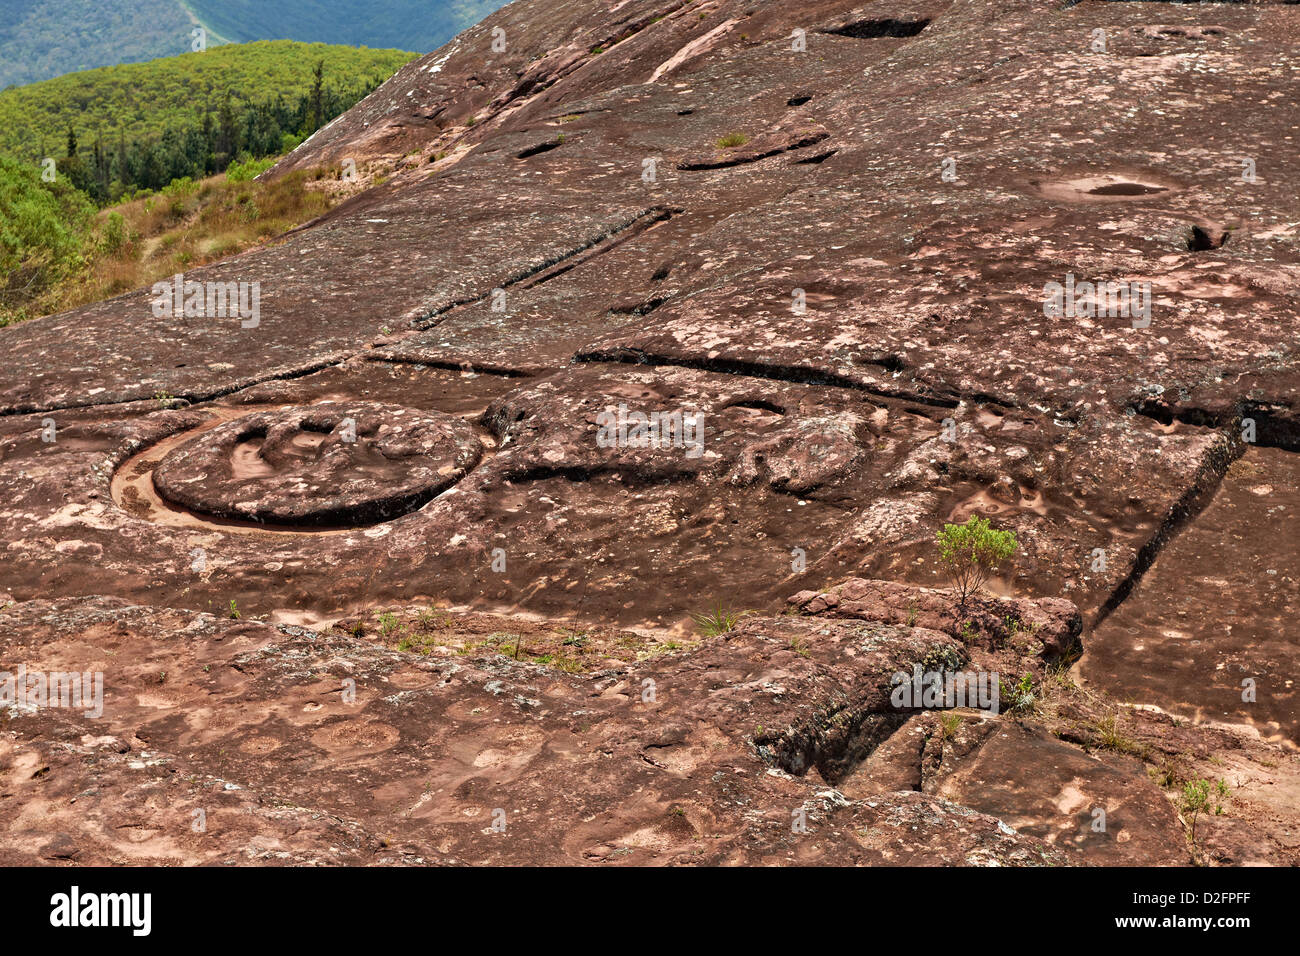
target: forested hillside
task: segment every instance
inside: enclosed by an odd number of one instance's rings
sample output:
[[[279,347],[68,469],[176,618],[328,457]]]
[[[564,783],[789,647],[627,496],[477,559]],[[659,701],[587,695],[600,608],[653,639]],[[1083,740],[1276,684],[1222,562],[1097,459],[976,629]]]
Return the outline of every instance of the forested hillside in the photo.
[[[228,255],[269,239],[330,207],[331,195],[303,184],[330,174],[323,170],[270,184],[249,181],[260,171],[377,86],[415,54],[280,41],[233,45],[145,63],[102,68],[0,92],[0,325],[126,291],[162,275]]]
[[[31,159],[57,154],[70,127],[83,144],[101,138],[106,145],[149,137],[199,124],[206,114],[216,114],[229,96],[235,112],[250,104],[265,102],[292,104],[312,90],[314,67],[322,63],[326,94],[344,98],[359,89],[371,90],[416,55],[398,50],[377,50],[277,41],[226,46],[143,63],[95,69],[0,92],[0,153]],[[337,115],[337,104],[325,104],[325,111]]]
[[[50,77],[109,64],[134,62],[183,53],[191,49],[191,32],[198,22],[178,0],[132,0],[128,2],[97,0],[0,0],[0,88],[34,82]]]
[[[274,39],[413,50],[423,53],[435,49],[503,4],[496,0],[310,0],[23,0],[0,0],[0,88],[30,83],[71,72],[178,55],[191,50],[192,30],[201,24],[206,30],[209,49],[222,43]]]

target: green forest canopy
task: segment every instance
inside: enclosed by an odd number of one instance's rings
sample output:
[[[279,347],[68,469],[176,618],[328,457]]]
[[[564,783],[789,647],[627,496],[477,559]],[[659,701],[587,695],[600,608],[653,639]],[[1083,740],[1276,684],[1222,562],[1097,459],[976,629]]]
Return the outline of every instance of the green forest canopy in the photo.
[[[35,162],[45,156],[62,156],[69,126],[83,144],[101,138],[105,143],[116,142],[122,133],[128,141],[160,136],[163,132],[198,124],[204,114],[217,111],[228,94],[241,104],[280,99],[292,101],[309,93],[316,64],[322,61],[327,82],[334,84],[384,80],[417,54],[396,50],[373,50],[286,41],[267,41],[225,46],[148,62],[105,67],[0,91],[0,152]]]
[[[214,243],[241,249],[309,216],[319,205],[306,200],[320,195],[290,181],[262,185],[246,182],[317,129],[350,107],[417,54],[280,41],[235,45],[144,63],[102,68],[0,92],[0,326],[78,303],[85,291],[115,292],[130,287],[158,264],[144,257],[141,230],[157,235],[175,225],[166,238],[195,242],[181,227],[189,218],[213,213]],[[97,215],[95,209],[134,199],[140,202]],[[222,184],[199,182],[222,171],[228,174]],[[132,212],[130,223],[118,209]],[[244,183],[232,192],[224,187]]]
[[[21,302],[23,298],[65,278],[80,268],[84,260],[85,233],[96,212],[88,198],[65,180],[49,183],[43,182],[36,167],[0,156],[0,326],[5,325],[9,308]]]
[[[504,4],[498,0],[227,0],[0,0],[0,87],[31,83],[75,71],[178,55],[191,50],[191,30],[200,25],[206,29],[209,50],[221,43],[284,39],[377,48],[400,48],[429,53]]]
[[[188,52],[195,21],[178,0],[0,0],[0,88],[13,84],[29,83],[66,73],[115,63],[134,62]]]

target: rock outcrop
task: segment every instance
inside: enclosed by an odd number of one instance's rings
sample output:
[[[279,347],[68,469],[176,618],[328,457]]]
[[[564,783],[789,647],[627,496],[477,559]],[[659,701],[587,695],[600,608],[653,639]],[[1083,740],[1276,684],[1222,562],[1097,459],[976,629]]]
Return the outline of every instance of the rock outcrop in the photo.
[[[727,0],[520,0],[402,71],[270,171],[355,164],[369,189],[264,248],[192,271],[187,281],[258,284],[259,319],[154,315],[149,289],[0,330],[0,542],[0,670],[102,672],[105,712],[6,709],[0,738],[0,858],[20,862],[1295,863],[1297,600],[1298,303],[1300,8],[1282,3],[1199,4],[948,0],[780,3]],[[549,655],[447,647],[420,611],[449,614],[445,632],[465,636],[470,614],[654,635],[663,654],[612,653],[606,668],[569,674]],[[968,607],[955,608],[933,541],[941,527],[977,514],[1018,535],[1019,551]],[[894,674],[983,673],[1005,683],[1001,709],[896,707]],[[1222,778],[1234,796],[1192,844],[1179,819],[1183,785]],[[691,615],[717,609],[726,625],[699,639]]]

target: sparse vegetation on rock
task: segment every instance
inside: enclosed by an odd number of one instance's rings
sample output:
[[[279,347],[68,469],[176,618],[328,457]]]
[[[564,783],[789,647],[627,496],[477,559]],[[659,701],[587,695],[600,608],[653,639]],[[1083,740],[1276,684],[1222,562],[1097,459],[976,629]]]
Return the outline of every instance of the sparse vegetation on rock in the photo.
[[[750,612],[738,611],[719,606],[711,611],[693,614],[692,618],[704,637],[714,637],[729,632],[737,626],[743,617]]]
[[[1015,532],[993,529],[986,518],[973,515],[963,524],[946,524],[937,536],[940,561],[956,589],[960,606],[965,607],[971,596],[981,588],[990,574],[994,572],[1017,551],[1018,543]]]
[[[1197,842],[1196,830],[1198,818],[1203,814],[1219,815],[1223,813],[1230,791],[1227,785],[1222,779],[1213,782],[1199,778],[1185,783],[1181,793],[1181,808],[1183,813],[1189,816],[1189,840],[1195,846]]]

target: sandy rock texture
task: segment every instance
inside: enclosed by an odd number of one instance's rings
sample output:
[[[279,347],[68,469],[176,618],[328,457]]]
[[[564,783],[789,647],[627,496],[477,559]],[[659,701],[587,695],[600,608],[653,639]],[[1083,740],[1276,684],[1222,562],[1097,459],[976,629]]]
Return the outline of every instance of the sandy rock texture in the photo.
[[[0,705],[0,861],[29,863],[1236,864],[1300,862],[1296,676],[1300,661],[1300,358],[1300,58],[1298,5],[997,1],[519,0],[403,70],[266,174],[354,161],[374,186],[264,248],[192,271],[186,280],[260,283],[259,320],[154,316],[149,289],[0,330],[0,673],[99,673],[104,709]],[[947,587],[934,535],[975,514],[1017,535],[1019,549],[964,606]],[[1000,708],[895,703],[897,673],[991,679]],[[1183,794],[1202,779],[1228,793],[1193,826]]]

